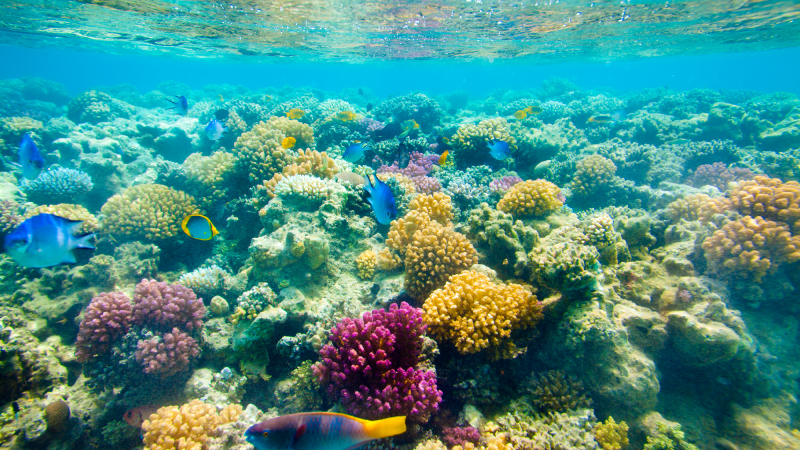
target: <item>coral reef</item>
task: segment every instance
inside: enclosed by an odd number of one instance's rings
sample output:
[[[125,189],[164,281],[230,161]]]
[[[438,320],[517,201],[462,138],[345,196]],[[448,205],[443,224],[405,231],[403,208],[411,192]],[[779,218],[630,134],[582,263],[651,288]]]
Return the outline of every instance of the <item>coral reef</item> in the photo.
[[[613,417],[609,417],[605,422],[598,423],[594,429],[595,440],[600,444],[602,450],[620,450],[625,448],[629,445],[628,434],[628,426],[623,420],[618,424],[614,421]]]
[[[199,400],[193,400],[179,407],[173,406],[159,408],[157,412],[145,421],[142,427],[144,434],[144,442],[147,450],[167,450],[179,447],[188,450],[200,450],[205,449],[208,439],[219,435],[218,426],[236,421],[242,412],[241,405],[228,405],[218,413],[215,406],[206,404]]]
[[[20,185],[20,189],[24,192],[29,200],[38,204],[50,204],[66,202],[78,203],[83,196],[93,189],[93,184],[89,176],[80,170],[57,167],[48,169],[33,180],[23,180]]]
[[[145,324],[167,330],[177,326],[190,331],[202,329],[202,320],[205,314],[205,307],[201,299],[198,299],[192,290],[184,286],[151,280],[143,280],[135,286],[134,304],[132,310],[132,323],[139,325]]]
[[[166,186],[155,184],[143,184],[128,188],[121,193],[113,196],[103,205],[101,211],[104,216],[103,225],[104,231],[118,238],[134,240],[139,239],[144,239],[152,241],[159,241],[177,236],[180,231],[180,223],[186,215],[201,213],[195,203],[194,198],[181,191],[175,190]]]
[[[599,155],[591,155],[582,159],[577,163],[574,177],[570,187],[576,194],[587,197],[595,194],[604,189],[613,181],[617,167],[611,160]]]
[[[560,189],[554,184],[548,181],[542,180],[529,180],[514,185],[504,195],[497,205],[498,210],[511,214],[515,217],[532,217],[542,216],[559,208],[563,205],[563,200]]]
[[[540,413],[560,412],[590,407],[592,402],[586,395],[582,382],[557,370],[532,374],[528,388],[531,395],[533,404]]]
[[[783,182],[779,179],[773,179],[762,176],[756,176],[754,180],[740,182],[730,193],[730,198],[733,205],[741,214],[752,216],[760,216],[765,219],[777,221],[788,224],[792,231],[800,232],[800,183],[793,181]]]
[[[406,290],[413,298],[421,300],[426,298],[432,291],[444,285],[450,277],[471,266],[477,262],[476,251],[465,236],[449,227],[445,227],[434,220],[418,229],[413,235],[406,249],[404,263],[406,276],[404,285]]]
[[[135,354],[136,360],[140,362],[144,368],[144,372],[150,374],[156,374],[162,377],[168,377],[184,371],[192,364],[193,360],[199,356],[200,350],[196,340],[177,328],[173,328],[171,332],[156,336],[148,340],[139,340]]]
[[[123,293],[117,292],[103,293],[93,298],[86,310],[80,324],[76,344],[76,357],[79,362],[85,362],[98,354],[110,351],[111,342],[128,332],[132,314],[132,304],[130,298]]]

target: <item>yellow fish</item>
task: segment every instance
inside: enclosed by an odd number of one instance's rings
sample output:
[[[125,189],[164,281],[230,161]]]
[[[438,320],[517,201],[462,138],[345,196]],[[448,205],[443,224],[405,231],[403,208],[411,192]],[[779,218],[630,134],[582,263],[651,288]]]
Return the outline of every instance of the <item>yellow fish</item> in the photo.
[[[438,160],[440,166],[443,165],[444,165],[447,160],[447,159],[449,152],[448,150],[445,150],[441,156],[440,155],[439,162]]]
[[[218,96],[219,102],[224,102],[224,98],[220,93]]]
[[[415,120],[411,119],[407,120],[402,123],[402,129],[405,130],[418,129],[419,125]]]
[[[272,100],[272,97],[268,95],[265,95],[264,98],[265,101],[268,102]]]
[[[282,148],[287,149],[291,148],[295,145],[296,141],[297,140],[293,137],[287,137],[282,140]]]
[[[305,113],[306,112],[300,109],[294,108],[295,109],[290,109],[286,114],[287,117],[291,119],[299,119],[303,117]]]
[[[514,113],[514,117],[518,120],[521,120],[526,118],[527,116],[527,114],[525,110],[519,110]]]
[[[525,107],[525,112],[529,114],[537,115],[543,112],[543,108],[539,106],[530,106],[526,108]]]
[[[189,236],[195,239],[202,240],[209,240],[219,233],[208,218],[199,214],[186,215],[181,224],[182,230]]]
[[[351,121],[353,120],[357,117],[356,114],[350,111],[344,111],[337,113],[336,118],[337,119],[341,121]]]

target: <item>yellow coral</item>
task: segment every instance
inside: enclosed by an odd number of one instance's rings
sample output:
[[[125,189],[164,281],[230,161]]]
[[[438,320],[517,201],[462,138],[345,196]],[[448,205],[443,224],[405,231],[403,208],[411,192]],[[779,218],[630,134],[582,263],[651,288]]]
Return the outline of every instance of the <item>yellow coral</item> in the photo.
[[[509,345],[509,340],[512,330],[532,326],[541,319],[541,306],[535,296],[520,285],[515,284],[503,285],[494,284],[485,274],[473,271],[467,271],[451,277],[444,287],[433,292],[423,304],[424,313],[423,320],[428,326],[429,331],[436,339],[445,339],[451,341],[461,353],[474,353],[489,347],[500,349]]]
[[[305,150],[300,149],[293,163],[283,167],[282,173],[277,173],[269,180],[263,182],[259,188],[264,189],[269,198],[275,198],[275,188],[280,181],[287,177],[295,175],[313,175],[320,178],[333,178],[340,170],[333,159],[327,156],[327,152],[318,152],[311,150]]]
[[[402,255],[405,255],[407,246],[411,241],[416,231],[427,226],[431,220],[427,213],[419,211],[411,210],[403,217],[395,220],[391,222],[387,240],[386,242],[387,246],[397,251]]]
[[[734,188],[730,195],[734,207],[741,213],[745,215],[760,216],[766,219],[787,223],[794,232],[800,232],[800,183],[793,181],[783,182],[779,179],[762,176],[756,176],[753,180],[743,181]]]
[[[205,450],[208,438],[219,435],[218,426],[237,420],[242,411],[241,405],[228,405],[219,415],[213,405],[206,404],[199,400],[193,400],[189,403],[183,405],[179,408],[175,406],[162,407],[147,420],[143,424],[144,440],[147,450],[171,450],[175,449],[188,450]]]
[[[81,205],[61,203],[63,204],[37,206],[27,211],[22,219],[27,219],[36,215],[43,213],[53,214],[74,221],[84,221],[79,232],[86,233],[90,233],[98,231],[100,227],[97,218]]]
[[[377,264],[377,256],[375,252],[371,250],[366,250],[359,255],[355,260],[358,271],[358,275],[362,280],[373,279],[375,267]]]
[[[424,194],[418,195],[411,200],[408,205],[409,211],[417,211],[426,213],[431,219],[436,221],[445,226],[449,225],[453,217],[451,198],[443,193],[437,192],[432,194]]]
[[[462,125],[457,131],[453,138],[453,145],[457,149],[459,154],[464,154],[472,152],[488,153],[487,142],[494,139],[501,140],[507,142],[512,150],[516,148],[516,140],[510,133],[507,122],[504,118],[494,118],[480,121],[477,125],[471,124]]]
[[[385,182],[390,179],[396,180],[399,186],[403,189],[405,194],[408,195],[412,194],[416,192],[416,187],[413,181],[409,177],[402,174],[396,173],[381,173],[377,175],[378,179]]]
[[[200,153],[193,153],[184,161],[183,166],[189,182],[197,187],[202,193],[201,199],[204,209],[210,210],[214,203],[227,197],[227,187],[223,184],[226,178],[233,173],[235,157],[230,153],[221,151],[217,151],[208,156],[204,156]]]
[[[386,271],[391,271],[396,269],[402,265],[402,261],[400,257],[389,249],[384,247],[377,255],[377,266],[379,270]]]
[[[800,236],[792,236],[786,224],[771,221],[758,217],[746,216],[739,220],[728,223],[705,240],[702,245],[711,270],[722,275],[752,277],[755,282],[760,282],[763,276],[769,273],[775,273],[781,264],[800,261]]]
[[[514,185],[503,197],[497,204],[497,209],[511,214],[515,217],[538,216],[544,215],[561,207],[564,204],[560,197],[560,189],[554,184],[545,180],[537,179],[539,180],[528,180]]]
[[[283,118],[272,117],[268,122],[262,122],[254,126],[252,130],[241,135],[234,144],[234,153],[236,157],[236,163],[240,170],[248,174],[251,181],[259,182],[270,179],[273,175],[282,171],[283,167],[292,163],[294,158],[294,154],[281,146],[282,140],[288,136],[286,129],[296,134],[291,134],[299,143],[301,135],[305,136],[304,141],[309,138],[313,143],[313,131],[309,137],[308,132],[299,125],[311,128],[299,122]],[[287,122],[296,122],[296,126],[290,127]]]
[[[579,195],[588,196],[592,195],[610,184],[613,180],[617,169],[614,163],[609,159],[599,155],[591,155],[584,158],[576,164],[576,170],[571,187],[574,192]]]
[[[410,243],[407,247],[404,261],[405,269],[405,290],[414,298],[420,300],[426,298],[433,290],[442,286],[451,276],[477,263],[476,251],[464,235],[455,231],[451,228],[442,226],[437,222],[433,221],[415,232]]]
[[[722,197],[713,198],[704,194],[695,194],[677,200],[671,203],[667,206],[671,221],[676,223],[681,219],[692,221],[698,220],[704,223],[708,223],[715,214],[723,214],[731,209],[731,201],[726,198]]]
[[[628,446],[629,443],[627,435],[628,429],[628,425],[623,421],[618,424],[614,421],[613,417],[609,417],[605,423],[600,423],[595,426],[594,431],[596,441],[600,444],[603,450],[620,450]]]
[[[180,223],[186,215],[201,213],[195,203],[194,198],[183,192],[172,189],[166,186],[155,184],[144,184],[131,187],[122,192],[111,197],[101,208],[101,212],[105,217],[103,221],[104,231],[113,235],[117,238],[157,240],[164,239],[176,236],[180,231]]]

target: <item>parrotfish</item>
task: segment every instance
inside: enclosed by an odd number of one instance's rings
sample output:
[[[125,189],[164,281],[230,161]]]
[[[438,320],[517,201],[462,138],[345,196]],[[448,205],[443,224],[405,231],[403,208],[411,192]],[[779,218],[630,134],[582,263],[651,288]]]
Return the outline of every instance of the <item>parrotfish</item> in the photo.
[[[175,109],[176,113],[183,116],[187,115],[189,109],[188,102],[185,96],[175,96],[178,100],[177,102],[169,99],[164,99],[175,105],[175,106],[166,109]]]
[[[374,421],[366,420],[343,414],[319,412],[292,414],[269,419],[252,426],[245,431],[245,439],[258,450],[339,450],[354,449],[371,441],[404,433],[406,431],[405,416],[398,416]]]
[[[368,175],[365,179],[364,189],[370,194],[368,201],[371,204],[377,220],[381,224],[386,225],[390,224],[392,220],[396,219],[397,211],[394,197],[388,185],[375,176],[375,185],[372,184]]]
[[[500,140],[492,140],[487,143],[487,146],[490,150],[490,154],[494,159],[503,161],[509,157],[511,152],[509,144],[507,142]]]
[[[343,155],[343,159],[349,162],[354,163],[359,160],[364,156],[365,151],[370,149],[369,145],[357,141],[346,148]]]
[[[205,128],[205,131],[208,138],[215,141],[220,139],[225,131],[227,131],[227,128],[223,126],[220,122],[215,119],[212,119]]]
[[[22,139],[18,153],[20,158],[20,165],[21,165],[24,178],[31,180],[36,179],[43,169],[45,162],[35,143],[31,137],[30,133],[26,133]]]
[[[198,214],[192,214],[186,216],[181,223],[182,230],[189,236],[195,239],[202,240],[209,240],[219,233],[216,229],[211,221],[205,216]]]
[[[81,228],[82,221],[73,221],[53,214],[42,213],[27,219],[11,231],[5,238],[5,250],[20,266],[32,268],[41,268],[54,266],[66,263],[75,264],[76,260],[72,252],[76,248],[92,249],[96,248],[88,241],[95,237],[94,233],[85,234],[80,236],[73,235]]]

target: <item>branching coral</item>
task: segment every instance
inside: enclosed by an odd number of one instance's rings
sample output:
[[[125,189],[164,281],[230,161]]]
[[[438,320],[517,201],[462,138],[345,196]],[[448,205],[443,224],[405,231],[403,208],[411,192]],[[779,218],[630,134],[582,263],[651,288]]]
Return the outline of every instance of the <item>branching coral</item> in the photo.
[[[491,140],[501,140],[507,142],[512,150],[517,147],[515,138],[511,136],[507,121],[503,118],[481,120],[477,125],[471,124],[462,125],[457,131],[452,141],[455,153],[454,155],[458,161],[468,162],[472,162],[486,159],[485,155],[488,155],[488,151],[487,143]],[[484,158],[479,158],[478,155],[484,155]]]
[[[442,286],[451,276],[477,263],[476,251],[464,235],[455,231],[451,228],[442,226],[437,222],[433,221],[415,232],[406,250],[404,263],[406,272],[405,285],[406,291],[413,297],[420,300],[425,299],[433,290]]]
[[[473,353],[489,348],[501,354],[511,355],[515,353],[510,337],[512,330],[533,326],[542,318],[541,306],[534,295],[521,286],[516,284],[504,285],[495,284],[484,274],[472,271],[467,271],[451,277],[444,287],[433,292],[424,303],[424,322],[428,324],[431,335],[436,338],[451,341],[461,353]]]
[[[102,293],[92,299],[79,326],[79,331],[76,343],[76,357],[79,362],[85,362],[100,353],[104,353],[110,350],[112,341],[127,333],[130,326],[132,307],[130,298],[123,293],[117,292]]]
[[[283,167],[282,172],[274,174],[271,179],[264,181],[259,187],[259,189],[264,189],[269,198],[274,198],[276,186],[285,178],[297,175],[312,175],[318,178],[329,179],[338,173],[339,169],[334,160],[327,156],[326,152],[319,152],[312,150],[305,150],[300,149],[292,164]]]
[[[448,195],[441,193],[434,193],[430,195],[424,194],[416,196],[409,202],[408,207],[409,211],[418,211],[427,214],[429,218],[438,222],[442,225],[447,226],[453,218],[451,199]]]
[[[178,448],[185,450],[204,450],[209,437],[219,436],[218,426],[237,420],[242,411],[241,405],[228,405],[218,414],[215,405],[206,404],[199,400],[193,400],[189,403],[183,405],[179,408],[175,406],[162,407],[143,424],[144,440],[147,450],[170,450]]]
[[[571,187],[575,193],[584,196],[590,196],[598,192],[609,185],[613,181],[616,170],[616,166],[611,160],[599,155],[590,155],[579,161],[576,166],[576,170]]]
[[[65,202],[76,202],[80,201],[81,197],[93,189],[93,184],[89,176],[85,173],[81,171],[67,168],[58,167],[54,169],[49,169],[33,180],[24,180],[20,183],[20,187],[30,201],[39,204],[49,204]]]
[[[19,213],[19,205],[12,200],[0,200],[0,233],[6,233],[23,221],[23,219]]]
[[[135,286],[133,313],[133,323],[140,325],[148,325],[158,327],[165,330],[178,326],[190,331],[199,331],[202,327],[202,320],[205,314],[205,307],[201,299],[198,299],[192,290],[184,286],[151,280],[143,280]]]
[[[377,266],[377,256],[375,252],[371,250],[366,250],[357,257],[355,261],[358,271],[358,276],[363,280],[368,280],[373,278],[376,264]]]
[[[183,165],[186,175],[189,180],[202,195],[202,199],[208,199],[203,206],[209,209],[214,201],[226,198],[227,194],[227,188],[224,184],[225,180],[233,173],[235,157],[230,153],[221,151],[217,151],[208,156],[204,156],[200,153],[193,153],[184,161]]]
[[[497,204],[497,209],[504,212],[511,214],[516,217],[542,216],[563,206],[563,200],[560,189],[554,184],[545,180],[529,180],[514,185],[503,197]]]
[[[703,194],[694,194],[672,202],[667,207],[668,213],[672,222],[677,222],[681,219],[692,221],[697,220],[707,224],[716,214],[724,214],[731,209],[732,204],[729,199],[722,197],[713,198]]]
[[[795,232],[800,232],[800,183],[793,181],[783,182],[779,179],[762,176],[756,176],[754,180],[744,181],[731,191],[730,197],[733,205],[741,214],[753,216],[760,216],[766,219],[783,222],[789,225],[790,229]]]
[[[139,340],[135,356],[136,360],[142,364],[145,373],[156,375],[165,378],[187,370],[195,359],[199,356],[200,350],[196,340],[177,328],[173,328],[171,332],[164,333],[147,340]]]
[[[92,214],[84,207],[80,205],[62,203],[55,205],[46,205],[38,206],[27,211],[23,217],[23,220],[34,216],[43,213],[53,214],[70,220],[83,222],[79,231],[82,233],[89,233],[99,231],[100,225],[96,217]]]
[[[298,200],[306,200],[316,203],[325,201],[334,194],[339,193],[344,193],[345,189],[339,184],[331,180],[322,179],[309,175],[294,175],[283,178],[276,184],[274,192],[276,196],[292,198]]]
[[[103,222],[104,230],[118,238],[137,239],[144,239],[153,241],[165,239],[179,235],[181,221],[186,215],[201,213],[195,203],[194,198],[183,192],[172,189],[166,186],[155,184],[144,184],[131,187],[119,194],[114,195],[102,206],[101,211],[105,218]]]
[[[629,446],[629,441],[627,436],[628,432],[628,426],[623,420],[618,424],[614,421],[613,417],[609,417],[604,423],[599,423],[595,426],[594,430],[595,439],[603,450],[620,450]]]
[[[535,374],[531,377],[528,389],[532,396],[532,402],[539,412],[543,413],[550,412],[560,412],[582,408],[589,408],[593,401],[586,396],[582,382],[557,370]]]

